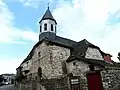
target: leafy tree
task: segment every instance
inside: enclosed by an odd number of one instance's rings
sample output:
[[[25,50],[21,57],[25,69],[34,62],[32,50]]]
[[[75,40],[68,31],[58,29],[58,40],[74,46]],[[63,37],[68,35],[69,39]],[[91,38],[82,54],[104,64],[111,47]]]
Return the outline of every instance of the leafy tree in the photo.
[[[120,61],[120,51],[118,54],[118,58]]]
[[[4,78],[1,74],[0,77],[0,84],[4,79]]]

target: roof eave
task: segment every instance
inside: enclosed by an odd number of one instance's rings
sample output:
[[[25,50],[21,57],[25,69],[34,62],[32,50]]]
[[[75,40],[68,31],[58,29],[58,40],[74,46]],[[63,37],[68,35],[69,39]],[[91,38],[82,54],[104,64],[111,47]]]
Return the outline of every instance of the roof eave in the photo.
[[[48,18],[44,18],[40,20],[39,23],[39,25],[42,21],[43,20],[48,20],[46,19],[53,20],[55,23],[56,25],[57,23],[55,19]]]

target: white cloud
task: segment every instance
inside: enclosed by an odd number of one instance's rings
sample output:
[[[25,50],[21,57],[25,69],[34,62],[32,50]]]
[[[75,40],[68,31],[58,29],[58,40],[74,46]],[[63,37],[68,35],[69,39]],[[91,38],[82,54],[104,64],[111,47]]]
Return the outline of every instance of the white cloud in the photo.
[[[52,3],[54,1],[52,0],[20,0],[20,1],[24,6],[28,7],[32,7],[37,9],[41,4],[46,3],[47,4],[48,3]]]
[[[120,34],[119,36],[120,30],[120,23],[113,25],[107,25],[111,14],[114,14],[120,10],[120,4],[119,6],[120,1],[118,0],[72,0],[72,4],[68,2],[64,1],[62,1],[58,4],[56,9],[53,11],[53,15],[57,21],[58,23],[58,34],[65,37],[75,40],[79,41],[85,38],[92,43],[100,47],[104,52],[112,54],[113,56],[114,61],[118,61],[117,57],[117,53],[120,52],[119,48],[120,44],[120,42],[118,41],[120,38]]]
[[[24,6],[31,7],[38,8],[39,4],[38,0],[20,0],[21,4],[22,2]]]
[[[13,13],[11,12],[10,11],[7,6],[3,1],[0,1],[0,42],[9,43],[17,43],[21,44],[19,43],[23,44],[25,42],[21,42],[19,39],[29,40],[34,41],[38,41],[38,33],[37,35],[34,31],[33,33],[30,29],[20,29],[15,27],[14,25],[14,21],[15,17]]]
[[[25,58],[8,58],[10,59],[4,58],[0,58],[0,74],[8,73],[12,73],[16,74],[16,69],[20,64],[23,60]]]
[[[37,35],[34,31],[33,33],[30,29],[22,29],[15,27],[14,22],[15,17],[13,13],[11,12],[10,11],[7,6],[3,1],[4,0],[0,0],[0,43],[8,43],[21,44],[25,44],[27,43],[22,40],[27,40],[34,41],[34,42],[38,41],[38,33]],[[0,58],[0,74],[7,73],[16,73],[16,69],[20,64],[23,60],[25,58],[13,58],[15,57],[11,58],[7,57],[8,58]]]

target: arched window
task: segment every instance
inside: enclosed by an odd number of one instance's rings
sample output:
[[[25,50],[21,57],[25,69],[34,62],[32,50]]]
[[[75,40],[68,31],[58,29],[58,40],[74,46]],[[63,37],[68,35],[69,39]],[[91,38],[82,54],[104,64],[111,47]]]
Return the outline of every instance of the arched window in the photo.
[[[74,67],[76,64],[76,62],[73,62]]]
[[[47,29],[47,24],[45,22],[44,27],[45,32]]]
[[[29,74],[29,78],[31,81],[32,77],[32,74]]]
[[[38,75],[41,79],[42,75],[42,68],[40,66],[38,69]]]
[[[40,32],[42,32],[42,26],[40,24]]]
[[[53,24],[51,24],[51,31],[53,31]]]
[[[38,52],[38,57],[41,57],[41,52]]]

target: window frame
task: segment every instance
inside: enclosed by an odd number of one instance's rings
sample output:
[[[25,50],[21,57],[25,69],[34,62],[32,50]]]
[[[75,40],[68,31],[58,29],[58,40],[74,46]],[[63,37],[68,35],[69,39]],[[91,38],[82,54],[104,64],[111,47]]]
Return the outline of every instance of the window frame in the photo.
[[[38,57],[41,57],[41,52],[38,52]]]
[[[51,31],[54,31],[53,24],[51,24]]]
[[[44,31],[47,31],[47,23],[45,23],[44,26]]]

